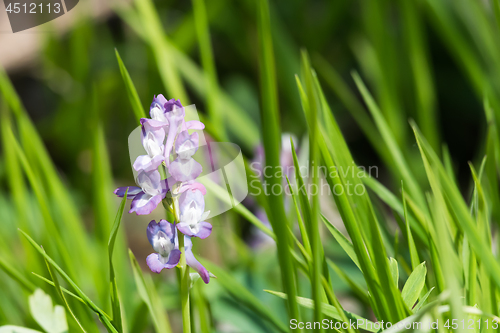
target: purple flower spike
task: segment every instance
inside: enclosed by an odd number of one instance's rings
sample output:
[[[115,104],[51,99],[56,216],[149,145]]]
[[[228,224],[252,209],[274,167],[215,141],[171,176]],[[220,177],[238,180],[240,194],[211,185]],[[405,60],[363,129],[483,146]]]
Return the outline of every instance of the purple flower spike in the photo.
[[[184,245],[186,260],[187,265],[194,269],[200,276],[205,283],[208,284],[210,280],[210,275],[206,268],[195,258],[192,252],[192,246],[193,246],[192,242],[191,237],[187,236],[184,236]]]
[[[142,191],[136,194],[132,202],[129,213],[136,212],[137,215],[146,215],[152,212],[166,195],[167,189],[165,181],[162,181],[159,172],[155,170],[149,172],[142,170],[137,177],[137,183],[142,189]]]
[[[167,121],[166,117],[165,116],[165,108],[164,106],[167,102],[166,98],[161,94],[159,94],[153,98],[153,101],[150,107],[150,115],[152,119],[162,122],[166,123]]]
[[[175,146],[175,150],[179,158],[184,160],[191,158],[195,154],[198,149],[199,143],[199,136],[197,131],[190,135],[187,131],[182,131],[178,136],[176,140]]]
[[[204,212],[205,204],[203,194],[198,190],[188,190],[181,194],[179,201],[180,217],[180,223],[177,224],[177,229],[187,236],[194,237],[198,237],[202,239],[206,238],[211,234],[212,228],[211,224],[204,221],[209,215],[210,211]]]
[[[157,224],[155,220],[152,220],[147,227],[147,236],[149,241],[153,248],[158,253],[153,253],[148,256],[146,260],[149,267],[153,272],[160,273],[163,268],[170,269],[174,267],[179,263],[181,252],[178,248],[176,240],[176,231],[174,225],[165,220],[161,220]]]

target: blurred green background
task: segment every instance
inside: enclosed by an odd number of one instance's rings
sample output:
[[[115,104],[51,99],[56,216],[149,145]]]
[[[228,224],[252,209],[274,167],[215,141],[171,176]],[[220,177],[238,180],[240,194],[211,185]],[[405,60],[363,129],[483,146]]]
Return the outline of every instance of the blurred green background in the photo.
[[[143,107],[147,111],[154,94],[162,93],[168,98],[180,98],[183,104],[194,104],[207,120],[207,133],[217,139],[226,139],[239,145],[249,161],[260,143],[258,34],[255,2],[250,0],[233,1],[215,0],[205,1],[206,11],[196,11],[196,1],[146,1],[107,3],[98,18],[91,13],[93,2],[82,0],[73,11],[70,22],[63,30],[49,22],[49,32],[36,33],[39,47],[31,49],[30,61],[2,64],[45,145],[59,176],[70,194],[88,235],[71,235],[88,239],[91,244],[87,255],[97,262],[92,270],[80,276],[83,289],[107,306],[106,258],[100,258],[119,202],[111,193],[115,187],[131,184],[133,180],[127,146],[128,135],[137,125],[115,55],[117,49],[137,90]],[[353,70],[358,71],[373,93],[414,173],[422,179],[425,173],[420,164],[412,162],[420,158],[408,120],[414,118],[432,146],[441,153],[448,151],[462,190],[469,195],[472,188],[467,161],[478,161],[484,156],[486,121],[483,108],[483,97],[488,94],[493,105],[500,94],[500,39],[498,1],[434,0],[394,1],[390,0],[368,1],[337,0],[330,1],[270,0],[272,32],[276,64],[282,130],[302,138],[307,129],[294,76],[300,73],[300,50],[307,49],[329,103],[358,165],[379,167],[379,180],[393,190],[400,188],[399,180],[380,146],[362,99],[351,76]],[[210,241],[197,243],[199,255],[229,269],[234,277],[277,312],[278,317],[286,318],[286,309],[278,298],[262,293],[263,289],[279,290],[279,283],[273,245],[249,247],[255,232],[246,220],[231,212],[212,222],[217,233]],[[41,214],[33,196],[25,202],[26,222],[22,225],[10,182],[5,152],[0,158],[0,247],[5,261],[25,272],[35,271],[45,276],[44,267],[24,251],[16,229],[25,226],[35,239],[50,241],[44,234]],[[208,286],[200,297],[210,300],[210,312],[218,332],[267,332],[269,324],[215,283]],[[33,325],[27,311],[27,299],[17,284],[0,271],[0,324]],[[142,320],[146,308],[138,298],[127,261],[122,259],[119,280],[131,298],[126,307],[130,332],[150,331],[152,323]],[[144,236],[148,218],[127,215],[123,223],[126,235],[119,250],[126,258],[126,246],[130,247],[142,266],[151,250]],[[168,309],[175,333],[180,324],[173,273],[154,277],[160,297]],[[202,59],[199,37],[205,32],[204,19],[208,25],[217,81],[215,90],[203,73],[211,71],[211,60]],[[366,308],[337,278],[333,288],[350,304],[344,306],[363,314]],[[324,241],[325,251],[348,272],[355,267],[340,254],[337,243]],[[75,253],[67,246],[69,256],[78,263],[86,252],[83,246]],[[16,48],[15,37],[8,40],[0,39],[0,49]],[[65,224],[64,214],[56,214],[56,226]],[[50,194],[47,198],[50,205],[59,204]],[[5,91],[2,100],[5,115],[7,97]],[[209,97],[214,90],[219,98],[214,102]],[[34,277],[32,283],[49,288]]]

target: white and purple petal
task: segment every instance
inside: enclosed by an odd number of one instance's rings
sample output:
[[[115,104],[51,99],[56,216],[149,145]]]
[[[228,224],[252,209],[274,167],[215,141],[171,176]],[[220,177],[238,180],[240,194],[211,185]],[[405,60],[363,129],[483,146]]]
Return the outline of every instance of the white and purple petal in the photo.
[[[200,222],[198,223],[194,226],[192,226],[187,223],[181,223],[183,222],[176,224],[177,229],[185,235],[188,236],[193,237],[197,237],[201,239],[204,239],[211,235],[212,230],[212,226],[210,223],[206,222]]]
[[[189,135],[188,131],[182,131],[177,137],[175,144],[175,149],[176,153],[180,159],[189,159],[195,154],[198,149],[199,143],[199,136],[197,132],[192,133],[194,134]]]
[[[128,213],[132,213],[134,212],[138,215],[146,215],[151,213],[158,205],[163,199],[162,195],[151,195],[143,192],[136,195],[131,204],[131,208]]]
[[[140,171],[149,172],[157,170],[157,169],[165,158],[161,155],[157,155],[153,157],[152,157],[148,155],[141,155],[136,158],[136,159],[133,165],[133,167],[136,171]]]
[[[202,122],[195,120],[191,120],[193,121],[189,121],[185,122],[185,125],[186,129],[198,130],[202,130],[206,127],[205,126]]]
[[[187,265],[194,269],[200,276],[205,283],[208,284],[210,280],[210,275],[208,271],[194,256],[192,252],[192,242],[191,237],[187,236],[184,236],[184,244],[186,260]]]
[[[165,114],[165,115],[168,120],[169,126],[168,131],[167,138],[164,151],[165,155],[165,161],[168,167],[170,163],[169,157],[173,148],[174,142],[181,125],[184,121],[185,111],[183,107],[177,107],[177,105],[173,105],[173,109]]]
[[[162,256],[158,253],[153,253],[148,256],[146,260],[148,266],[152,272],[159,273],[164,269],[170,269],[176,267],[180,260],[181,250],[175,249],[170,252],[168,257],[166,258]]]
[[[119,197],[124,197],[125,193],[127,190],[128,188],[127,199],[132,199],[138,194],[142,192],[142,190],[140,187],[132,186],[127,186],[125,187],[120,187],[115,190],[114,189],[114,194],[115,194]]]
[[[178,190],[178,193],[182,193],[188,190],[199,190],[205,196],[207,191],[204,185],[193,180],[190,181],[182,183]]]
[[[173,178],[177,181],[184,182],[193,180],[201,174],[203,170],[201,164],[192,158],[185,160],[178,158],[172,162],[169,167],[169,172]]]

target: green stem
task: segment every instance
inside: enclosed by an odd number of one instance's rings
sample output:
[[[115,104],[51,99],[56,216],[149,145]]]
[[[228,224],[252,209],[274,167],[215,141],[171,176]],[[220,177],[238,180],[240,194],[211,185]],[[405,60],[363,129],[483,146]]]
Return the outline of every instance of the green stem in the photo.
[[[190,283],[189,268],[187,265],[186,261],[184,245],[184,236],[180,233],[178,238],[179,244],[179,248],[182,252],[180,260],[178,267],[178,281],[181,301],[181,305],[183,328],[183,333],[190,333],[191,331],[190,309],[189,288]],[[178,223],[179,219],[179,212],[178,201],[176,197],[173,202],[173,207],[175,219]]]
[[[178,275],[180,293],[181,301],[182,319],[183,325],[183,332],[187,333],[191,332],[190,309],[189,288],[189,268],[186,264],[186,260],[184,250],[180,260]],[[179,248],[184,248],[184,237],[179,237]]]

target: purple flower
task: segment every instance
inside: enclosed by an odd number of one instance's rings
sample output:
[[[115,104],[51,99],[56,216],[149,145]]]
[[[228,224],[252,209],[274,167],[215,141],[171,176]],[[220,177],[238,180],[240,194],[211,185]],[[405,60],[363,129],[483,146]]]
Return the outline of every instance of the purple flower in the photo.
[[[174,179],[179,182],[185,182],[193,180],[201,174],[202,170],[202,166],[195,160],[191,158],[184,160],[178,158],[170,164],[169,168],[169,172]]]
[[[182,131],[177,137],[175,144],[175,151],[178,157],[169,166],[169,172],[176,181],[184,182],[193,180],[201,174],[202,170],[202,166],[191,157],[197,152],[199,140],[198,132],[189,135],[187,131]]]
[[[160,95],[154,96],[153,101],[150,107],[150,115],[152,119],[165,123],[167,123],[168,122],[165,116],[165,105],[167,101],[163,95],[159,94]]]
[[[195,258],[192,252],[192,242],[191,237],[187,236],[184,236],[184,245],[186,260],[187,265],[194,269],[200,276],[205,283],[208,284],[210,280],[210,275],[206,268]]]
[[[175,151],[178,156],[178,158],[183,159],[189,159],[195,154],[198,149],[199,143],[199,136],[197,132],[192,133],[194,134],[189,135],[188,131],[182,131],[178,136],[175,143]]]
[[[161,180],[158,170],[148,171],[141,170],[138,175],[137,180],[139,187],[133,186],[117,188],[114,192],[118,197],[123,197],[127,187],[129,190],[128,199],[133,199],[129,213],[136,212],[137,215],[146,215],[152,212],[158,205],[165,196],[168,190],[168,186],[165,180]]]
[[[182,183],[181,186],[177,189],[177,193],[183,193],[188,190],[199,190],[204,195],[206,195],[206,189],[204,185],[193,180]]]
[[[161,220],[157,224],[155,220],[152,220],[147,227],[147,236],[149,241],[153,248],[158,253],[153,253],[148,256],[146,260],[148,266],[153,272],[160,273],[163,268],[171,269],[179,263],[181,252],[178,248],[178,244],[176,241],[176,231],[174,225],[165,220]]]
[[[180,197],[179,201],[180,217],[180,221],[177,225],[177,229],[187,236],[198,237],[202,239],[206,238],[211,234],[212,228],[211,224],[204,221],[209,215],[210,211],[204,212],[205,206],[204,198],[202,192],[198,190],[186,190]]]
[[[165,112],[170,112],[174,110],[176,108],[183,108],[182,104],[181,104],[180,100],[176,99],[170,99],[164,103],[164,108]]]
[[[141,120],[142,128],[141,136],[143,145],[147,153],[147,155],[138,156],[132,167],[137,171],[144,170],[146,172],[156,170],[164,159],[163,153],[164,147],[165,131],[161,122],[155,120],[142,118]]]
[[[167,138],[165,146],[165,162],[168,167],[170,163],[169,157],[173,147],[177,134],[181,128],[181,126],[184,122],[185,111],[183,106],[179,106],[180,102],[172,105],[172,110],[165,113],[165,115],[168,121],[168,131]]]

